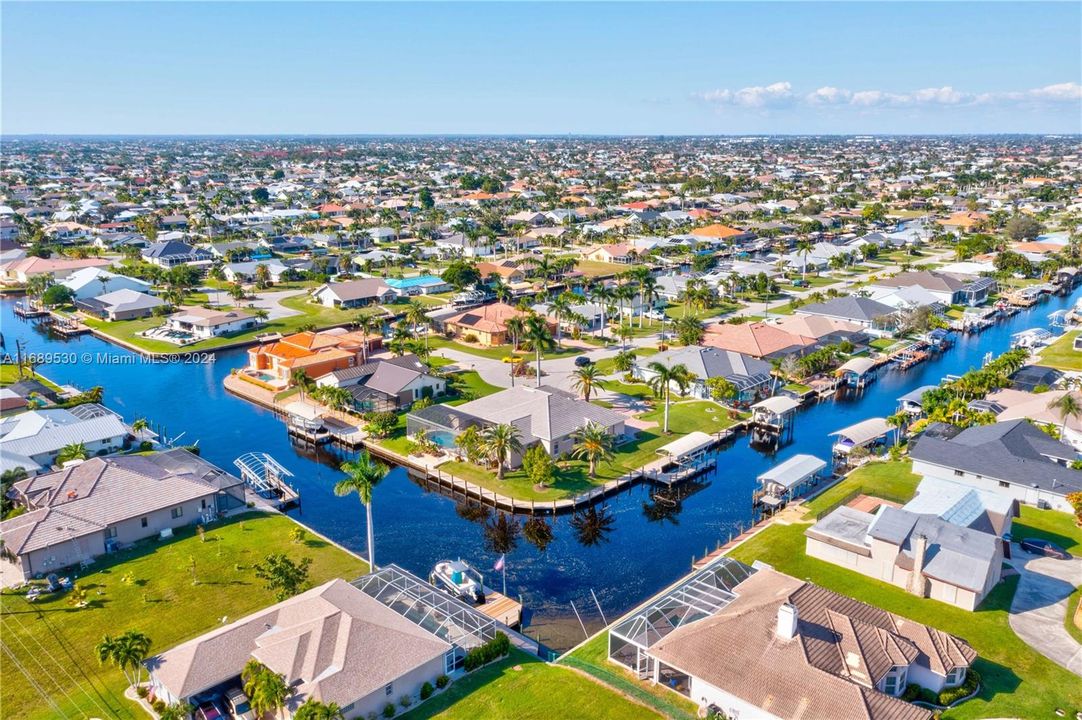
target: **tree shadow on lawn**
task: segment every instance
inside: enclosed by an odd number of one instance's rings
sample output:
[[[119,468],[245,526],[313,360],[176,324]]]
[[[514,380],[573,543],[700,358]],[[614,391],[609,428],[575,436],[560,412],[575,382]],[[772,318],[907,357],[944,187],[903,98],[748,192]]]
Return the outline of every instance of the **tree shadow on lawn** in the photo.
[[[542,662],[539,658],[520,651],[513,651],[509,656],[492,664],[474,671],[451,684],[447,689],[415,709],[402,716],[402,720],[423,720],[437,715],[491,683],[497,682],[506,677],[525,673],[528,667]]]
[[[1024,518],[1016,518],[1012,525],[1011,537],[1017,541],[1031,538],[1046,540],[1055,544],[1077,556],[1078,539],[1055,532],[1030,525],[1026,523]]]

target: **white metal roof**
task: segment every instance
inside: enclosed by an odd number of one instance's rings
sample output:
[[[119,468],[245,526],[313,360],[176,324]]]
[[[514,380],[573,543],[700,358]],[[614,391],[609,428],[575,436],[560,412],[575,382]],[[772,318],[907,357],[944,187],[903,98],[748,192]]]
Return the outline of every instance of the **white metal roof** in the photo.
[[[657,454],[666,455],[677,458],[693,454],[708,447],[714,443],[714,438],[706,433],[699,431],[694,431],[669,443],[657,450]]]
[[[792,398],[780,395],[765,399],[751,406],[753,409],[760,408],[779,415],[789,411],[794,410],[800,406],[799,402]]]
[[[875,361],[870,358],[864,357],[853,357],[838,368],[839,372],[851,372],[862,375],[871,370],[875,365]]]
[[[857,445],[863,444],[890,432],[891,427],[884,418],[877,417],[868,419],[853,425],[831,433],[829,435],[836,435],[846,439]]]
[[[787,488],[791,487],[826,468],[826,462],[814,456],[806,454],[798,454],[766,471],[758,476],[758,481],[764,484],[768,482],[777,484]]]

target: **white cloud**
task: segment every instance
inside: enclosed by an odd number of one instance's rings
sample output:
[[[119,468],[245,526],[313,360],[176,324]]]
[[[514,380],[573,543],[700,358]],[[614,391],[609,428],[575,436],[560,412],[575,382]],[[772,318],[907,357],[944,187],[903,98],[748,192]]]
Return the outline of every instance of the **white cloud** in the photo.
[[[993,105],[1022,105],[1076,103],[1082,102],[1082,85],[1075,82],[1066,82],[1020,91],[1007,91],[983,93],[973,93],[957,90],[952,86],[932,87],[899,93],[876,89],[852,90],[830,86],[824,86],[803,95],[795,93],[790,82],[777,82],[766,86],[752,86],[737,90],[721,89],[695,94],[697,98],[711,104],[758,109],[767,109],[798,102],[811,106],[851,106],[863,108],[894,107],[915,107]]]

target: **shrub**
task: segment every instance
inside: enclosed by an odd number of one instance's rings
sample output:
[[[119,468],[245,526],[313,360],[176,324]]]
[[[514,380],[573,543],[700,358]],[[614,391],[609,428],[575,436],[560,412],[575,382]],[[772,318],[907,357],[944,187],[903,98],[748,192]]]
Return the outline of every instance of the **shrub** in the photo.
[[[152,707],[156,713],[160,714],[166,709],[167,705],[163,700],[159,699],[155,699],[152,703]]]
[[[409,708],[412,704],[412,698],[408,695],[402,695],[399,699],[399,704],[404,708]]]
[[[445,674],[442,674],[436,678],[436,687],[442,690],[448,685],[450,681],[449,677]]]
[[[922,688],[920,685],[914,683],[910,683],[906,685],[900,699],[911,702],[919,698],[921,694]]]
[[[976,671],[971,668],[967,672],[965,680],[961,685],[950,688],[946,688],[939,693],[938,698],[938,704],[945,706],[950,705],[970,695],[976,691],[980,683],[980,676]]]
[[[510,650],[510,640],[504,633],[498,632],[495,637],[480,646],[468,651],[464,661],[464,668],[468,672],[483,666],[507,654]]]
[[[136,693],[139,698],[144,699],[149,695],[149,691],[147,687],[141,685],[136,687]]]
[[[479,339],[475,334],[470,333],[466,333],[461,338],[463,342],[468,343],[477,343]]]
[[[387,703],[384,707],[382,711],[383,717],[388,718],[392,718],[396,713],[396,706],[392,703]]]
[[[422,686],[419,693],[421,700],[427,700],[434,693],[435,689],[431,683],[426,681]]]

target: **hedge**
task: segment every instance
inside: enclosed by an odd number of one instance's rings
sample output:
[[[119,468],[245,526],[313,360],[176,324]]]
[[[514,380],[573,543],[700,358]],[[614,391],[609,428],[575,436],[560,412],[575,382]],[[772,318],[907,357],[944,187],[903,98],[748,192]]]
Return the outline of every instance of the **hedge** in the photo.
[[[508,636],[501,632],[497,632],[496,636],[468,652],[464,660],[464,667],[467,672],[472,671],[508,654],[511,646]]]

